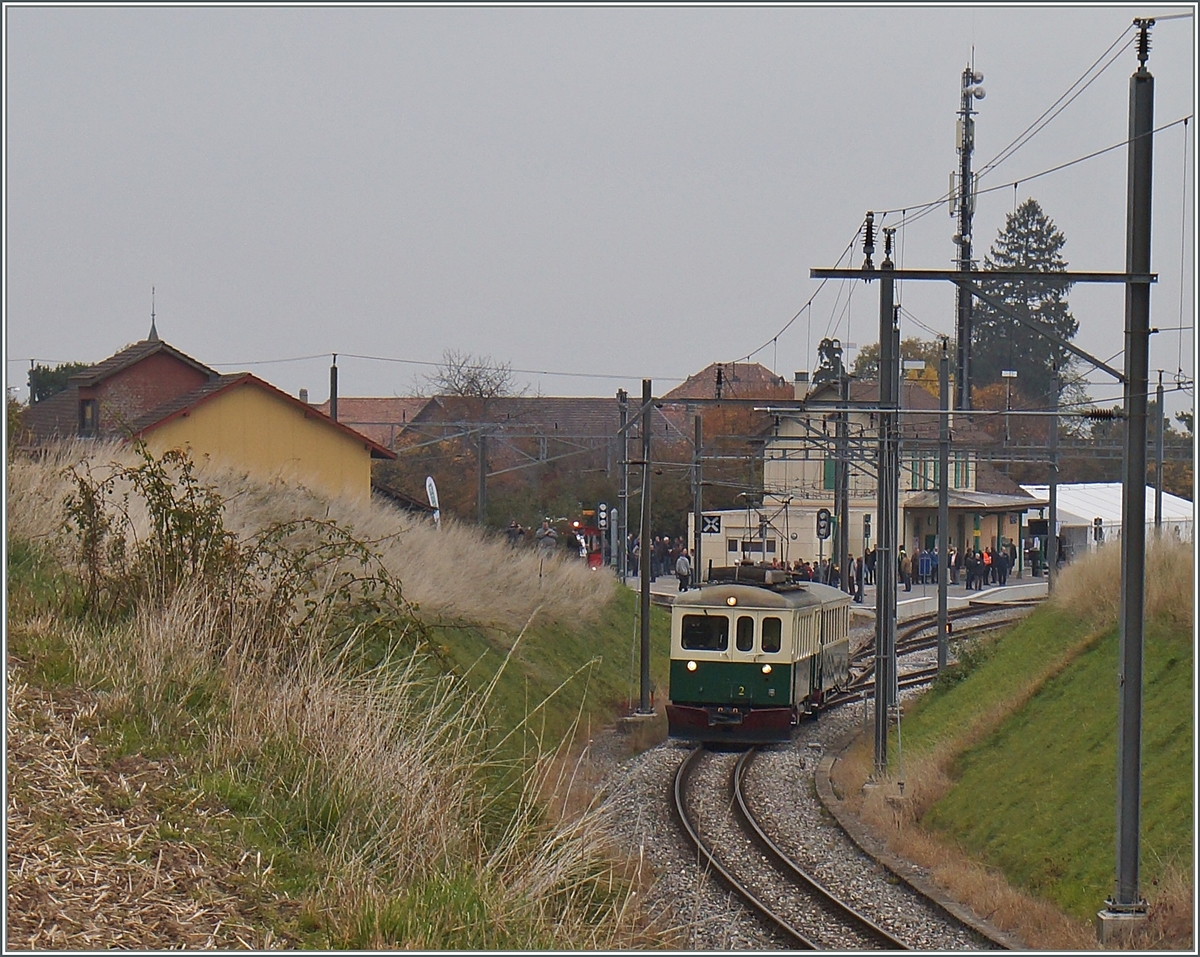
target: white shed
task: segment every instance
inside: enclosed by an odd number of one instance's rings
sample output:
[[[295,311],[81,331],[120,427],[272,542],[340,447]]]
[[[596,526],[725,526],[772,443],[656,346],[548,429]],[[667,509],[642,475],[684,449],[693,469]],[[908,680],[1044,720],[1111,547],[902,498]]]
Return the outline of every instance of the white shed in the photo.
[[[1104,542],[1118,541],[1122,522],[1122,483],[1079,483],[1057,485],[1057,516],[1059,531],[1067,548],[1075,552],[1096,546],[1094,530],[1098,518]],[[1194,506],[1192,502],[1164,491],[1162,497],[1162,518],[1163,534],[1191,541],[1193,532]],[[1155,488],[1147,485],[1145,492],[1147,533],[1153,532],[1155,509]],[[1050,488],[1046,485],[1023,485],[1025,491],[1040,498],[1048,498]],[[1043,517],[1049,517],[1047,508]]]

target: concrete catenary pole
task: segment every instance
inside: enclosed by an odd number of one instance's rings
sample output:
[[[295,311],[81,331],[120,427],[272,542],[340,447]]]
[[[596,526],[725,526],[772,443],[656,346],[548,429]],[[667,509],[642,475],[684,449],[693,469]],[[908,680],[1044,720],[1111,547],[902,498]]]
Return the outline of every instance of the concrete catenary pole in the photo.
[[[852,558],[850,554],[848,416],[847,406],[849,379],[839,361],[838,390],[841,408],[838,412],[835,429],[836,454],[835,473],[836,554],[840,573],[840,588],[850,594],[854,589],[852,582]]]
[[[1057,579],[1058,557],[1057,513],[1058,457],[1057,453],[1058,431],[1058,413],[1061,385],[1059,368],[1055,361],[1052,380],[1051,411],[1048,441],[1049,449],[1048,502],[1048,516],[1046,548],[1047,562],[1047,590],[1051,593],[1055,590]]]
[[[703,498],[702,491],[702,417],[698,412],[694,419],[694,439],[693,480],[694,484],[693,519],[694,523],[691,567],[692,571],[691,584],[698,585],[701,580],[701,547]]]
[[[949,488],[949,446],[950,440],[949,417],[949,354],[948,339],[942,338],[939,368],[939,468],[937,549],[938,559],[938,633],[937,660],[939,672],[946,668],[948,659],[948,596]]]
[[[651,530],[651,445],[652,381],[644,378],[643,385],[641,422],[643,471],[642,480],[642,514],[640,526],[640,594],[641,598],[640,633],[640,683],[639,714],[653,714],[650,699],[650,578],[652,541]]]
[[[629,573],[628,562],[628,448],[628,393],[622,389],[616,393],[619,410],[619,416],[621,447],[621,454],[619,463],[617,533],[619,550],[617,567],[622,583],[626,582]]]
[[[1117,780],[1117,824],[1115,894],[1107,903],[1107,913],[1144,917],[1147,903],[1139,895],[1141,749],[1146,525],[1145,521],[1146,427],[1149,350],[1149,283],[1127,282],[1125,302],[1125,365],[1124,402],[1127,420],[1124,461],[1121,548],[1122,587],[1120,609]],[[1154,81],[1146,66],[1149,50],[1148,30],[1153,20],[1139,20],[1138,69],[1130,79],[1126,273],[1144,275],[1150,273]]]
[[[880,268],[880,410],[877,507],[879,523],[876,566],[875,715],[875,772],[881,775],[887,771],[888,717],[892,683],[891,666],[895,643],[896,585],[896,519],[897,476],[894,470],[895,416],[898,394],[898,355],[895,345],[894,283],[889,247]],[[872,216],[868,214],[866,249],[869,257],[873,249]]]
[[[1164,425],[1165,421],[1163,408],[1164,394],[1162,379],[1162,370],[1158,370],[1158,381],[1156,391],[1157,420],[1155,430],[1156,472],[1154,526],[1156,539],[1161,537],[1162,517],[1164,444]]]

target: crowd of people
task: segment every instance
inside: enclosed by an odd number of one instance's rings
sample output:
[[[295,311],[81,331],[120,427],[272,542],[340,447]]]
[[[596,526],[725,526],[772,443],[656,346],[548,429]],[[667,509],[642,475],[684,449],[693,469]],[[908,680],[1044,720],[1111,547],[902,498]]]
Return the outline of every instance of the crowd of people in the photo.
[[[960,550],[951,544],[946,557],[949,584],[957,586],[961,581],[967,590],[981,590],[989,585],[1004,586],[1017,561],[1017,549],[1015,543],[1008,542],[998,548],[989,545],[982,550]],[[675,576],[681,592],[698,585],[696,571],[684,536],[655,536],[650,545],[649,561],[651,582],[662,576]],[[909,593],[914,585],[935,585],[938,581],[940,556],[937,548],[922,549],[918,543],[911,552],[902,547],[897,554],[896,567],[897,582]],[[769,567],[789,570],[799,581],[812,581],[842,588],[842,569],[827,557],[810,562],[798,558],[790,563],[774,558]],[[876,584],[877,575],[877,548],[873,546],[851,562],[846,589],[857,603],[864,601],[864,586]],[[533,542],[542,556],[552,555],[559,543],[559,534],[547,518],[532,534]],[[626,543],[627,567],[635,577],[641,566],[641,537],[629,534]],[[513,520],[506,531],[509,544],[514,548],[523,545],[530,533]]]

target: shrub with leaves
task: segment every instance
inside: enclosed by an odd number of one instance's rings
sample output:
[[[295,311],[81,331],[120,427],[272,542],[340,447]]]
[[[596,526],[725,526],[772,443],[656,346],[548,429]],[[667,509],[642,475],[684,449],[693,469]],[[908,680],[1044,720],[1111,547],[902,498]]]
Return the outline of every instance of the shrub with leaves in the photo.
[[[224,501],[216,488],[197,479],[194,464],[185,451],[169,450],[157,457],[142,443],[136,465],[113,463],[100,473],[85,461],[63,469],[73,488],[64,501],[64,529],[73,538],[85,593],[84,606],[88,617],[103,622],[129,617],[143,602],[161,608],[185,585],[208,594],[213,607],[226,610],[230,629],[249,636],[245,651],[252,653],[292,642],[304,630],[316,626],[340,645],[348,635],[370,638],[377,629],[401,622],[406,633],[414,623],[415,606],[403,599],[399,581],[389,573],[370,544],[355,537],[353,530],[332,521],[306,518],[274,523],[242,540],[224,527]],[[138,527],[150,529],[139,538]],[[135,521],[144,512],[145,522]]]

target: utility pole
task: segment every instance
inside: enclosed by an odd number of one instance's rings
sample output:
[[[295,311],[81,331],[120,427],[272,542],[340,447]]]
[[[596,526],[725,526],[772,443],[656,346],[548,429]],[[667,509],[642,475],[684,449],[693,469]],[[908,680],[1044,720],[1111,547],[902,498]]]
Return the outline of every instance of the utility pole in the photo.
[[[1058,459],[1057,453],[1058,433],[1058,412],[1061,386],[1059,366],[1055,361],[1053,371],[1050,426],[1048,440],[1050,461],[1049,468],[1049,480],[1047,542],[1047,593],[1053,593],[1056,587],[1058,555],[1057,509]]]
[[[1156,432],[1156,469],[1154,525],[1156,539],[1161,538],[1162,514],[1163,474],[1164,446],[1164,423],[1165,419],[1163,409],[1164,394],[1162,380],[1162,370],[1158,370],[1158,380],[1156,392],[1157,415]]]
[[[1149,284],[1129,281],[1125,290],[1125,329],[1124,404],[1127,420],[1124,461],[1121,545],[1122,592],[1120,605],[1116,868],[1115,893],[1099,916],[1099,929],[1102,939],[1119,926],[1140,925],[1147,916],[1147,903],[1139,894],[1141,748],[1145,575],[1145,538],[1146,416],[1149,355]],[[1128,148],[1127,273],[1150,273],[1154,81],[1147,68],[1151,19],[1139,19],[1138,68],[1130,80],[1130,110]]]
[[[848,413],[846,404],[848,397],[848,378],[839,357],[838,378],[838,391],[842,408],[837,414],[835,429],[835,446],[836,450],[835,471],[836,559],[840,572],[840,586],[842,591],[849,593],[853,591],[851,583],[851,561],[849,551],[849,496]]]
[[[946,668],[948,660],[948,594],[949,480],[948,476],[950,431],[949,426],[949,356],[948,339],[942,338],[939,368],[939,468],[937,553],[938,557],[938,632],[937,661],[939,673]]]
[[[880,414],[877,480],[878,535],[876,573],[875,706],[875,773],[881,776],[887,772],[888,716],[893,682],[892,665],[895,647],[896,571],[897,471],[895,467],[895,422],[898,403],[898,351],[895,347],[895,322],[893,264],[890,257],[892,230],[885,230],[885,257],[879,269],[880,285]],[[873,214],[868,212],[865,233],[866,270],[870,268],[870,257],[873,252]]]
[[[486,488],[487,466],[487,433],[481,425],[478,437],[477,519],[479,526],[484,526],[486,518]]]
[[[975,72],[969,64],[963,71],[959,117],[957,125],[957,148],[960,159],[957,188],[950,191],[955,200],[951,205],[951,215],[958,214],[958,232],[954,240],[958,246],[958,270],[969,273],[972,269],[972,221],[974,209],[975,193],[971,162],[974,145],[973,99],[983,100],[985,89],[977,85],[983,81],[983,74]],[[972,295],[964,286],[959,286],[957,296],[957,367],[955,408],[966,411],[971,408],[970,384],[971,374]]]
[[[338,419],[338,371],[336,363],[337,353],[332,354],[332,362],[330,370],[330,385],[329,416],[335,423]]]
[[[702,417],[698,412],[694,418],[694,444],[692,476],[694,485],[693,490],[693,537],[692,560],[692,583],[698,585],[701,580],[700,564],[701,560],[702,510],[703,505],[702,492],[702,464],[701,460],[702,442]]]
[[[620,435],[622,444],[618,472],[618,514],[616,523],[619,549],[617,567],[619,576],[624,585],[628,576],[628,467],[628,393],[621,388],[616,395],[619,408]]]
[[[651,431],[652,395],[652,379],[643,379],[643,386],[641,420],[643,472],[642,483],[640,550],[640,594],[641,598],[640,621],[640,696],[638,714],[653,714],[650,702],[650,578],[652,539],[651,534]]]

